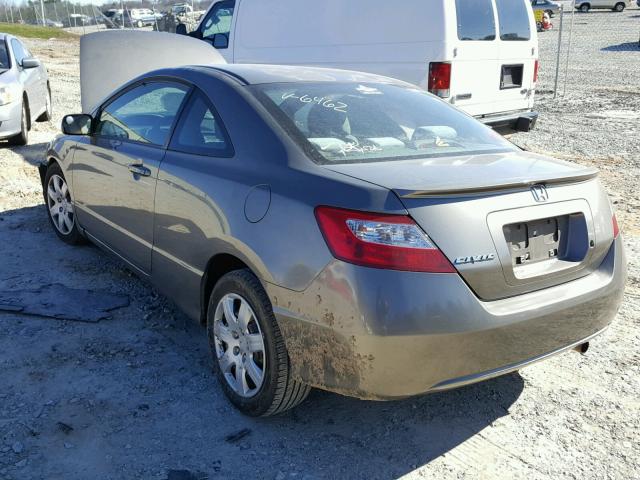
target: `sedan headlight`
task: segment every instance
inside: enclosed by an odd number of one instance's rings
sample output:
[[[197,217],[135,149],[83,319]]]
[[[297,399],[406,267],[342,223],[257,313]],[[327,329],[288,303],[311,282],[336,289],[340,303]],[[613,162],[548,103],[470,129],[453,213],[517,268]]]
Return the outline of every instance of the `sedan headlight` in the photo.
[[[11,86],[0,87],[0,105],[5,105],[10,103],[16,100],[17,96],[15,87]]]

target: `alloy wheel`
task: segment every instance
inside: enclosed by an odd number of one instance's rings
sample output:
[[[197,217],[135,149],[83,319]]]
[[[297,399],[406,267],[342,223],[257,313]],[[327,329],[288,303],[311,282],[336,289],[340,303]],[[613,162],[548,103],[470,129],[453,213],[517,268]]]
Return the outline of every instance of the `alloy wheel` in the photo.
[[[228,385],[241,397],[248,398],[255,396],[264,382],[266,367],[266,359],[265,344],[258,320],[253,310],[247,301],[239,295],[230,293],[220,299],[215,311],[213,331],[214,335],[217,360],[221,371]]]
[[[53,223],[55,227],[61,234],[66,235],[70,234],[74,226],[75,221],[74,208],[71,199],[68,187],[64,179],[59,175],[53,174],[50,179],[47,188],[47,196],[49,212]]]

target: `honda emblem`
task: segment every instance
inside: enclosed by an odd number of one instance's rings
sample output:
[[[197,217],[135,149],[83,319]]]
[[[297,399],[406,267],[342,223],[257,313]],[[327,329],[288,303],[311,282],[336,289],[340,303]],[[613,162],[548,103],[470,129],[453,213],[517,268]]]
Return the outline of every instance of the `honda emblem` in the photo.
[[[537,184],[532,186],[531,189],[532,194],[536,202],[546,202],[549,198],[547,190],[545,186],[541,184]]]

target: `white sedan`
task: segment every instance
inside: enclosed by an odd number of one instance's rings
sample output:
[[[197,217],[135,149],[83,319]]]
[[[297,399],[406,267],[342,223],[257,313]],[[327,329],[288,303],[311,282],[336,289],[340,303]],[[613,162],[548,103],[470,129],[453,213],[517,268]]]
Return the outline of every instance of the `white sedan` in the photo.
[[[51,119],[52,112],[50,88],[47,71],[40,61],[32,55],[20,40],[8,34],[0,33],[0,139],[8,139],[9,143],[15,145],[26,145],[28,141],[28,133],[31,128],[33,121],[47,121]]]

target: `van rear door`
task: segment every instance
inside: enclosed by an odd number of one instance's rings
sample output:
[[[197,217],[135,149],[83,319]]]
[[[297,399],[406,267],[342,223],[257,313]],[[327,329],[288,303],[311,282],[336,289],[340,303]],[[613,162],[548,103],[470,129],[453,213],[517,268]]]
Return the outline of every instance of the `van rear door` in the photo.
[[[455,44],[451,75],[451,103],[468,113],[472,115],[480,115],[492,111],[496,92],[496,82],[495,73],[498,68],[499,47],[497,39],[497,27],[493,0],[456,0],[457,34],[457,40]]]
[[[495,0],[498,19],[500,84],[498,95],[496,99],[496,108],[502,112],[532,108],[535,85],[534,80],[537,56],[537,32],[533,11],[528,0]]]
[[[451,102],[459,108],[474,116],[482,116],[518,110],[527,110],[533,107],[533,79],[537,49],[537,36],[533,14],[528,0],[456,0],[457,40],[455,44],[451,80]]]

